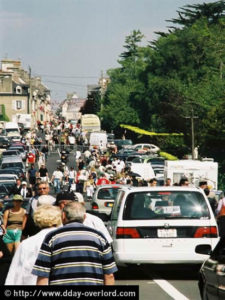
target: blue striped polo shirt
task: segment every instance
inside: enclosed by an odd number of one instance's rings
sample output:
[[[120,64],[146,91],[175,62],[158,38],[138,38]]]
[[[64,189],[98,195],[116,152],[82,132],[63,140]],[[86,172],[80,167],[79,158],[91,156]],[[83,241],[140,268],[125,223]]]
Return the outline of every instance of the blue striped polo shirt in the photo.
[[[49,285],[104,285],[104,274],[111,274],[117,271],[117,268],[112,253],[111,248],[104,236],[98,231],[77,222],[71,222],[49,233],[45,238],[43,242],[36,261],[32,271],[32,274],[42,277],[49,277]]]

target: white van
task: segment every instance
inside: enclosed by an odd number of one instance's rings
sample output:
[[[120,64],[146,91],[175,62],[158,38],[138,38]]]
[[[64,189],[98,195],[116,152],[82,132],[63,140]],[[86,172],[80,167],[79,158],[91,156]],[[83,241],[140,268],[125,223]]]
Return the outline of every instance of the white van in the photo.
[[[194,251],[198,245],[205,244],[210,245],[213,250],[219,240],[217,224],[208,200],[201,189],[196,188],[186,187],[158,187],[122,187],[119,191],[112,210],[111,218],[108,224],[108,229],[113,239],[113,247],[115,259],[118,265],[163,263],[168,264],[200,264],[206,259],[205,255],[198,254]]]
[[[17,122],[5,122],[4,127],[4,128],[6,132],[6,136],[7,135],[12,132],[16,132],[16,133],[20,134],[20,132],[19,127]]]
[[[89,143],[91,149],[96,148],[103,150],[103,151],[107,149],[107,133],[105,132],[92,132],[91,134],[90,132]]]

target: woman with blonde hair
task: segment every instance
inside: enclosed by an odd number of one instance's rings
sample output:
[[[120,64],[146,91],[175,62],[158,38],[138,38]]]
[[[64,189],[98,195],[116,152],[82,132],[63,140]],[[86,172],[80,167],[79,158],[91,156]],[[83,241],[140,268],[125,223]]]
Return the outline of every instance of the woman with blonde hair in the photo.
[[[13,258],[5,283],[5,285],[36,285],[37,277],[31,273],[33,266],[35,262],[41,245],[46,235],[57,227],[61,226],[62,222],[61,217],[61,211],[58,207],[51,205],[41,205],[35,210],[34,215],[34,223],[42,230],[34,236],[28,238],[21,243],[16,252]]]

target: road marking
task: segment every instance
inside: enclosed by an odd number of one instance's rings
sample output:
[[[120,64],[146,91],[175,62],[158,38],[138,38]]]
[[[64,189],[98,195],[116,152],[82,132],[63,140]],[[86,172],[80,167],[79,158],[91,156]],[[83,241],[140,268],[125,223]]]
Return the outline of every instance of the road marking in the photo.
[[[154,282],[158,284],[161,288],[162,289],[170,296],[174,299],[179,300],[188,300],[188,298],[186,297],[175,288],[167,281],[162,279],[153,279]]]

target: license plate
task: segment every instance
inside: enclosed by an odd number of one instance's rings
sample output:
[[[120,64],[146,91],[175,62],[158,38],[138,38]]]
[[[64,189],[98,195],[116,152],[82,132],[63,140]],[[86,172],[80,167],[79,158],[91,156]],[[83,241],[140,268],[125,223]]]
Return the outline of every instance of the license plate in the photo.
[[[177,237],[177,230],[175,229],[158,229],[157,232],[158,237],[161,238],[168,238]]]

